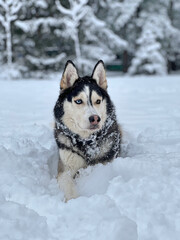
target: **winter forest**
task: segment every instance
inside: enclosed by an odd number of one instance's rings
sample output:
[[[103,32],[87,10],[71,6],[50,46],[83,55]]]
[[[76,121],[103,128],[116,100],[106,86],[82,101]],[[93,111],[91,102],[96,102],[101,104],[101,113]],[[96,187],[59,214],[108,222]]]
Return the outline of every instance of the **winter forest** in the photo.
[[[174,71],[180,70],[180,0],[90,0],[0,0],[0,68],[5,70],[10,69],[14,69],[24,76],[30,76],[32,72],[39,71],[57,71],[62,70],[65,62],[69,59],[73,60],[82,73],[89,71],[97,60],[102,58],[106,64],[117,64],[122,72],[133,75],[138,74],[165,74]]]

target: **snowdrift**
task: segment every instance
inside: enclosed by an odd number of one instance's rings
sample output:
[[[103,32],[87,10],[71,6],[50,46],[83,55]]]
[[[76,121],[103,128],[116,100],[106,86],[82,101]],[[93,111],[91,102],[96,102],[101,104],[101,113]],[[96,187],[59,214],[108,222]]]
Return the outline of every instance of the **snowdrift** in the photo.
[[[0,239],[5,240],[28,239],[39,240],[76,239],[103,240],[107,239],[116,240],[161,240],[178,240],[180,235],[179,223],[180,219],[180,160],[180,86],[178,77],[173,76],[169,77],[147,77],[129,78],[109,77],[109,92],[115,104],[118,118],[124,130],[124,139],[122,147],[122,157],[115,160],[105,166],[101,164],[81,170],[76,182],[81,196],[64,204],[63,199],[63,193],[59,190],[56,180],[58,154],[53,135],[53,107],[58,95],[59,81],[1,81],[0,96],[0,220]]]

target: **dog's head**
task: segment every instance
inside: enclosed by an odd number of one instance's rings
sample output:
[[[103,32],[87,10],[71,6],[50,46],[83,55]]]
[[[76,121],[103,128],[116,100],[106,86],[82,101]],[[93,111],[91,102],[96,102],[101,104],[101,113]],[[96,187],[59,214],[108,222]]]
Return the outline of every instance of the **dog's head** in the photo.
[[[110,107],[110,101],[109,97],[107,93],[107,84],[106,75],[103,62],[101,59],[95,66],[91,77],[86,76],[82,78],[78,76],[78,72],[73,62],[69,61],[66,64],[62,77],[60,85],[61,91],[57,102],[56,103],[54,110],[55,117],[57,122],[61,121],[73,132],[80,135],[82,138],[86,138],[96,131],[100,130],[105,122],[107,118],[107,112]]]

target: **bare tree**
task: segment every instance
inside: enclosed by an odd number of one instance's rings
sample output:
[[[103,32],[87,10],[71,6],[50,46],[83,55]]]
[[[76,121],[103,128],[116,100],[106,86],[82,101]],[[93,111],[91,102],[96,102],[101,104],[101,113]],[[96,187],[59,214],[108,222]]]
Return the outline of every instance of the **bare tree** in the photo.
[[[6,53],[8,66],[11,66],[12,64],[12,33],[11,28],[12,22],[13,22],[18,18],[17,14],[20,9],[22,5],[22,2],[19,0],[0,0],[0,22],[4,28],[5,32],[6,49]]]
[[[89,9],[89,6],[86,6],[88,0],[69,0],[70,8],[68,9],[62,6],[60,2],[57,0],[56,1],[57,10],[66,16],[66,23],[67,27],[69,30],[69,36],[73,39],[74,43],[76,59],[76,63],[79,68],[81,68],[79,60],[80,60],[81,56],[81,52],[79,36],[79,28],[80,22],[84,17],[87,13]]]
[[[94,12],[94,8],[89,4],[89,0],[68,0],[70,6],[67,8],[62,5],[59,0],[56,0],[56,4],[57,8],[62,15],[63,22],[64,28],[63,34],[65,38],[72,39],[74,43],[75,61],[78,68],[83,72],[88,70],[88,68],[94,66],[94,61],[102,57],[105,62],[109,61],[115,58],[115,53],[116,49],[124,49],[127,45],[127,43],[112,31],[107,25],[106,21],[100,19],[96,16]]]

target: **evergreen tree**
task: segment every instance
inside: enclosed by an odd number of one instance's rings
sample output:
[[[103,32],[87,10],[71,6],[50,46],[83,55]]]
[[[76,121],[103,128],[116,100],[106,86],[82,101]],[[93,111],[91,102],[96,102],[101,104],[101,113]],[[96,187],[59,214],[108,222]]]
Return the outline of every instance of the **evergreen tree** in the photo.
[[[141,29],[140,35],[137,40],[137,50],[134,55],[135,55],[130,68],[129,69],[130,74],[142,73],[157,74],[165,74],[167,71],[167,62],[169,59],[170,55],[173,51],[171,43],[172,39],[178,36],[179,30],[174,27],[168,13],[169,5],[171,1],[167,0],[163,1],[161,0],[155,1],[155,0],[150,2],[146,1],[143,2],[141,7],[142,7],[139,17],[137,21]]]
[[[169,0],[168,9],[168,14],[171,24],[172,27],[173,25],[173,28],[171,28],[171,32],[169,36],[169,41],[167,45],[165,46],[166,50],[167,57],[168,63],[168,72],[170,72],[172,70],[176,70],[178,62],[180,68],[180,23],[180,0]]]
[[[157,41],[157,37],[155,33],[154,32],[154,27],[153,23],[154,23],[152,18],[148,18],[145,23],[144,22],[143,29],[141,35],[137,40],[138,48],[137,52],[135,53],[135,57],[133,58],[131,66],[129,69],[129,73],[132,74],[144,73],[145,74],[165,74],[166,72],[166,61],[164,57],[161,52],[162,52],[162,48],[160,43]]]
[[[116,55],[119,61],[120,62],[118,63],[123,65],[123,71],[126,72],[129,65],[130,57],[134,53],[135,49],[135,40],[137,37],[139,30],[138,25],[137,27],[136,21],[140,6],[143,0],[125,0],[121,1],[121,0],[112,1],[108,0],[104,2],[91,0],[95,3],[93,3],[97,12],[96,13],[97,15],[101,17],[101,19],[106,19],[106,22],[108,26],[112,31],[125,40],[128,44],[128,48],[122,49],[116,49]]]
[[[17,44],[17,52],[21,52],[22,49],[23,60],[25,64],[29,68],[33,70],[52,69],[59,69],[61,63],[65,56],[65,53],[61,51],[61,38],[57,39],[55,32],[56,28],[60,26],[62,23],[61,19],[56,17],[56,11],[55,7],[54,2],[48,0],[34,1],[36,0],[27,1],[29,0],[24,0],[24,6],[21,17],[16,23],[16,32],[19,32],[19,41]],[[19,46],[24,46],[20,48]]]

